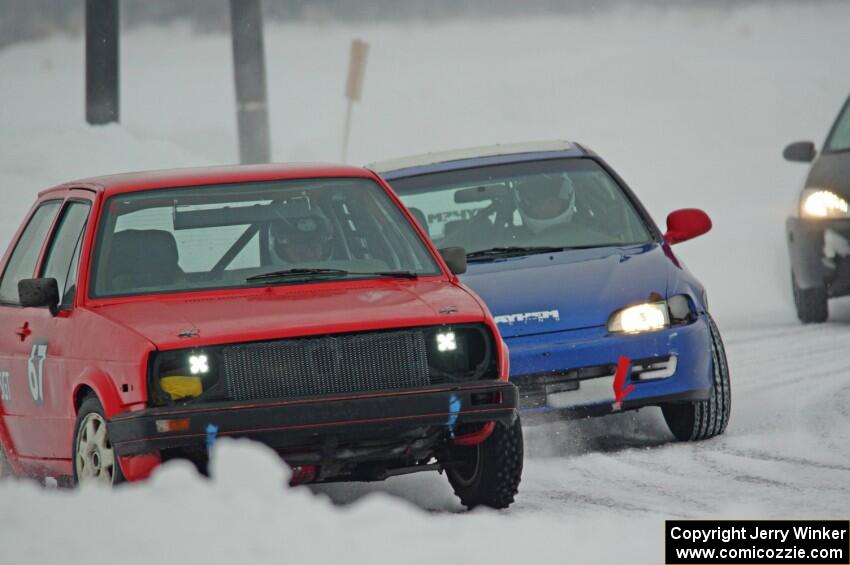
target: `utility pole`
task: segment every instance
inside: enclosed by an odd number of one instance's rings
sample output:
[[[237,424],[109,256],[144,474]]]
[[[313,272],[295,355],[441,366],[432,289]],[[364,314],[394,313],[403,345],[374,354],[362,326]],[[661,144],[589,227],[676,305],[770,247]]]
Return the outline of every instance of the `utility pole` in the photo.
[[[119,43],[120,39],[119,0],[86,0],[85,9],[86,37],[85,46],[86,68],[86,119],[89,124],[96,125],[119,121]]]
[[[264,163],[270,161],[270,145],[263,38],[262,8],[260,0],[230,0],[231,28],[235,85],[236,93],[240,163]]]

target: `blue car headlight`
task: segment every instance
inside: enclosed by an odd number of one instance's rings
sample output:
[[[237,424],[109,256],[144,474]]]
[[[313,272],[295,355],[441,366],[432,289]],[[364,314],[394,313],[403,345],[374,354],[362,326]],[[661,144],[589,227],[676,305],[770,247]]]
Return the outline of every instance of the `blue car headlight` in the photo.
[[[670,323],[669,311],[666,301],[648,302],[627,307],[616,312],[610,317],[608,324],[608,331],[612,333],[626,333],[630,334],[654,331],[669,327]]]
[[[609,319],[607,327],[610,333],[633,334],[656,331],[667,328],[671,326],[690,322],[696,318],[692,303],[686,295],[677,295],[666,300],[654,301],[633,305],[614,312]]]

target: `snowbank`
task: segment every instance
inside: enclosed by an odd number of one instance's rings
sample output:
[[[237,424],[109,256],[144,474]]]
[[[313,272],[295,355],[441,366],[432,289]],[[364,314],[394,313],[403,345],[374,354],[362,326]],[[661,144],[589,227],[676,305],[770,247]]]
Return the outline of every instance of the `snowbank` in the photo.
[[[547,562],[562,561],[566,553],[573,562],[615,562],[638,552],[649,556],[658,536],[658,524],[635,525],[612,516],[593,522],[573,523],[550,517],[528,517],[521,523],[512,522],[509,513],[478,512],[438,519],[397,498],[375,493],[353,506],[335,508],[327,498],[314,496],[307,488],[285,488],[286,475],[275,454],[259,444],[221,440],[214,455],[213,481],[200,480],[190,463],[170,463],[160,470],[147,485],[126,487],[113,492],[95,487],[79,492],[45,491],[34,486],[0,483],[0,545],[4,563],[106,563],[147,564],[157,562],[198,564],[269,563],[518,563],[530,554]],[[597,541],[600,531],[621,532],[627,529],[643,533],[643,541],[628,548],[615,543],[601,549]],[[8,511],[14,508],[26,508],[26,512]]]

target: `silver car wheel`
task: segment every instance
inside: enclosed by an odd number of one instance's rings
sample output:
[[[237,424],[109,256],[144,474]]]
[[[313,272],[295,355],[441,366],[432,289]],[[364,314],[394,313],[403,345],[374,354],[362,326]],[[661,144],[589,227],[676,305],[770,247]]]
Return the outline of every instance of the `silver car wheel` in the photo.
[[[107,436],[107,429],[106,422],[100,414],[91,413],[86,416],[81,425],[77,440],[75,463],[76,475],[80,484],[97,482],[108,485],[113,484],[116,464],[114,452]]]

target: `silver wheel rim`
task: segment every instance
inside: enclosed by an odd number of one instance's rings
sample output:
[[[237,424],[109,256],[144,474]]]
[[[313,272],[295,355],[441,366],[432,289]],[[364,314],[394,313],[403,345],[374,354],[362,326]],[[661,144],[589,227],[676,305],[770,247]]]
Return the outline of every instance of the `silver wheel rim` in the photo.
[[[77,439],[75,463],[76,474],[79,483],[98,483],[110,485],[113,483],[115,464],[115,455],[107,436],[106,422],[100,414],[91,413],[86,416],[81,424]]]

